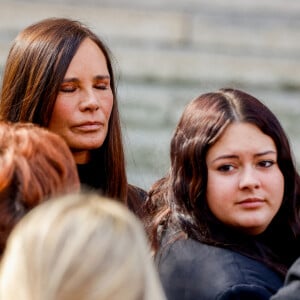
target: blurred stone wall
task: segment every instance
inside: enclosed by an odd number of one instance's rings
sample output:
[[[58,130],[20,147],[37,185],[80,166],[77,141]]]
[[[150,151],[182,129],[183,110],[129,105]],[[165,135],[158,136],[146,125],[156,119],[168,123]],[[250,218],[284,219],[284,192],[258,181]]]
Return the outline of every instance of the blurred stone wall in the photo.
[[[82,21],[104,39],[114,55],[119,82],[119,96],[128,164],[129,178],[132,182],[147,188],[168,170],[168,150],[170,138],[185,104],[200,93],[226,86],[241,88],[252,93],[273,109],[283,123],[290,136],[295,149],[296,157],[300,156],[300,133],[297,127],[300,110],[300,1],[296,0],[156,0],[147,1],[141,0],[63,0],[28,0],[10,1],[0,0],[0,71],[1,73],[12,40],[21,29],[30,24],[46,17],[70,17]]]

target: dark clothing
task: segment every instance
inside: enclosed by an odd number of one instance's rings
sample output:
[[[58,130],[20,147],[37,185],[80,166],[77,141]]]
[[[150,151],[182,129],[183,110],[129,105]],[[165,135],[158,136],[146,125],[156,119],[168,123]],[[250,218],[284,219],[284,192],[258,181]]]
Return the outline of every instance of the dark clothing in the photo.
[[[207,211],[197,218],[200,220],[200,227],[197,228],[197,232],[191,232],[188,236],[203,243],[231,250],[245,256],[260,262],[269,267],[284,278],[288,269],[299,255],[300,251],[299,238],[295,238],[291,225],[286,221],[284,222],[279,220],[287,219],[287,217],[281,217],[277,214],[265,231],[257,235],[252,235],[246,234],[236,228],[227,226],[216,218],[210,211]]]
[[[106,181],[100,176],[104,176],[99,171],[99,167],[95,164],[88,163],[90,164],[78,164],[77,167],[78,173],[82,188],[86,190],[92,190],[96,191],[101,194],[103,194],[104,187],[101,184]],[[127,205],[130,210],[134,212],[137,216],[141,216],[141,210],[144,202],[145,202],[147,195],[146,191],[138,187],[128,184],[128,196]]]
[[[77,168],[80,181],[82,187],[88,190],[95,190],[99,192],[101,192],[103,188],[100,184],[105,181],[100,177],[103,176],[101,172],[99,172],[99,167],[94,164],[88,163],[86,164],[77,164]]]
[[[168,245],[163,246],[157,253],[155,260],[166,295],[169,300],[239,300],[265,300],[270,298],[283,284],[283,278],[264,264],[233,251],[201,243],[192,239],[180,239]]]
[[[271,296],[271,300],[300,300],[300,258],[298,258],[288,271],[285,281],[284,285],[272,298]]]

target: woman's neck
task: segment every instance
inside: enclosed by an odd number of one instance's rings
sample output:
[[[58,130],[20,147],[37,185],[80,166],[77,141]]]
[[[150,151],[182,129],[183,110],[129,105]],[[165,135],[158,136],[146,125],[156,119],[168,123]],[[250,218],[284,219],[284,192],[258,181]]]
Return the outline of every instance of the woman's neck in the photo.
[[[72,151],[73,156],[76,163],[77,164],[85,164],[89,162],[90,160],[90,151],[86,150],[84,151]]]

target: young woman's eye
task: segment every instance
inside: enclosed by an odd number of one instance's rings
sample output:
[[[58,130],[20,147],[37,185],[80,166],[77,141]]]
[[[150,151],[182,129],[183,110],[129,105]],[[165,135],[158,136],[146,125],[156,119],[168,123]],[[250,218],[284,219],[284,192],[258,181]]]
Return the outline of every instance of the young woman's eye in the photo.
[[[229,172],[233,170],[234,168],[232,165],[228,164],[220,166],[216,169],[219,171],[224,172]]]
[[[258,164],[259,166],[264,168],[268,168],[275,164],[275,162],[271,160],[262,160],[264,161],[260,161]]]

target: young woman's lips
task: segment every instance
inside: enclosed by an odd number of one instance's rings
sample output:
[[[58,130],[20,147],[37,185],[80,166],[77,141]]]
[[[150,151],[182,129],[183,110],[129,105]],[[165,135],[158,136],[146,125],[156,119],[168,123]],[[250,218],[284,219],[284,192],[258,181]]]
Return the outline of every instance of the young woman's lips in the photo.
[[[243,207],[244,208],[258,208],[262,206],[263,204],[264,206],[265,201],[263,199],[259,198],[248,198],[238,202],[237,204]]]
[[[82,123],[75,126],[73,127],[77,130],[83,132],[89,132],[98,131],[104,125],[100,122],[85,122],[87,123]]]

